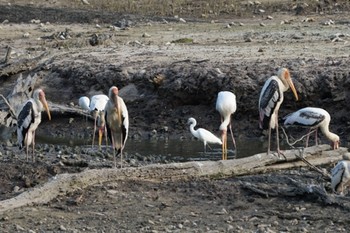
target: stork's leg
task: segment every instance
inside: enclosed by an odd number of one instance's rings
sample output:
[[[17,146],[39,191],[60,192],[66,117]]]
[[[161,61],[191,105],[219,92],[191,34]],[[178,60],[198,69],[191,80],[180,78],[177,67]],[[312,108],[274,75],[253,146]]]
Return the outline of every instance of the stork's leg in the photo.
[[[29,151],[29,147],[27,143],[26,148],[26,160],[28,163]]]
[[[304,147],[308,147],[308,144],[310,133],[312,129],[310,128],[307,135],[306,142],[306,146]]]
[[[96,128],[97,122],[97,116],[95,116],[94,121],[94,126],[93,135],[92,144],[92,148],[93,148],[95,137]]]
[[[225,154],[226,142],[225,138],[226,130],[223,130],[222,133],[221,137],[222,141],[222,160],[225,160]]]
[[[281,157],[280,155],[282,154],[281,150],[280,149],[279,140],[279,136],[278,123],[276,123],[276,136],[277,150],[278,156]]]
[[[104,135],[105,133],[104,137],[105,135],[106,145],[106,151],[108,147],[108,142],[107,129],[106,124],[104,128]]]
[[[281,157],[281,155],[286,159],[285,155],[283,153],[280,149],[279,136],[279,127],[278,123],[277,114],[276,115],[276,136],[277,148],[277,152],[280,159]]]
[[[122,136],[120,142],[121,148],[120,149],[121,163],[121,169],[123,166],[123,148],[124,146],[122,140]]]
[[[34,157],[35,149],[35,131],[33,132],[32,141],[32,160],[34,163],[35,159]]]
[[[112,142],[113,155],[114,161],[114,168],[116,168],[116,161],[115,148],[115,144],[113,134],[111,134]]]
[[[315,130],[315,144],[317,147],[318,143],[318,138],[317,127]]]
[[[233,143],[235,149],[236,151],[236,144],[232,130],[232,125],[230,121],[229,126],[231,135]]]
[[[206,154],[206,142],[204,142],[204,154]]]
[[[271,139],[271,126],[269,126],[268,135],[268,146],[267,155],[271,154],[270,153]]]
[[[223,137],[225,137],[224,141],[225,139],[225,143],[224,156],[224,160],[227,160],[227,152],[228,154],[227,149],[227,131],[225,131],[225,136]]]

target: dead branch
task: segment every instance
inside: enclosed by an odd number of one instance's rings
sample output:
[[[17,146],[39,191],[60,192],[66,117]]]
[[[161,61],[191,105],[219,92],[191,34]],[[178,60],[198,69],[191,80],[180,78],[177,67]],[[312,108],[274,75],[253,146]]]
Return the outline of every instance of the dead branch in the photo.
[[[181,179],[190,177],[216,176],[221,175],[232,176],[245,175],[296,167],[305,166],[304,162],[296,161],[299,150],[289,150],[284,152],[287,160],[282,160],[275,156],[263,153],[244,158],[221,161],[207,161],[165,164],[154,164],[142,167],[132,168],[131,167],[119,169],[88,169],[80,173],[58,175],[51,181],[43,185],[30,190],[21,194],[16,197],[6,200],[0,202],[0,212],[19,207],[34,204],[47,203],[58,196],[80,190],[97,183],[111,182],[121,180],[153,180],[157,181],[165,179]],[[341,159],[343,154],[347,152],[347,148],[341,148],[337,150],[331,150],[330,145],[323,145],[319,146],[311,147],[305,149],[305,156],[313,158],[312,163],[319,164],[326,164]],[[260,191],[257,187],[255,190],[262,195],[272,196],[274,192]],[[304,188],[304,193],[308,193],[308,189]]]
[[[17,120],[17,117],[14,110],[10,104],[5,97],[1,94],[0,93],[0,97],[2,97],[2,98],[7,106],[8,106],[9,110],[9,111],[11,114],[13,118]]]
[[[9,61],[12,49],[13,48],[9,46],[8,45],[7,50],[3,63],[5,63],[5,64],[9,62],[7,61]]]
[[[331,175],[328,173],[310,163],[309,161],[305,159],[303,155],[304,155],[304,147],[300,147],[299,149],[300,153],[298,156],[300,159],[312,169],[319,173],[330,180],[331,179]],[[316,130],[311,131],[304,135],[300,138],[294,141],[294,143],[290,143],[288,137],[288,136],[285,131],[283,127],[281,127],[284,134],[287,142],[290,147],[294,149],[295,148],[294,145],[298,142],[300,141],[307,136],[308,136]]]

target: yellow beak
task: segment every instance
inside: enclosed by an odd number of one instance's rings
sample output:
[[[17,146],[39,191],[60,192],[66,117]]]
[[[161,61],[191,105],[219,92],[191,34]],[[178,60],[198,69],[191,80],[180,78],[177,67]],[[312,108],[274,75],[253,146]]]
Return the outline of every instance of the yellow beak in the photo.
[[[298,101],[298,95],[294,85],[291,78],[287,78],[286,81],[287,79],[288,84],[292,91],[295,97],[296,101]]]
[[[45,110],[47,113],[49,120],[51,120],[51,116],[50,112],[46,99],[44,99],[41,101],[43,105]]]

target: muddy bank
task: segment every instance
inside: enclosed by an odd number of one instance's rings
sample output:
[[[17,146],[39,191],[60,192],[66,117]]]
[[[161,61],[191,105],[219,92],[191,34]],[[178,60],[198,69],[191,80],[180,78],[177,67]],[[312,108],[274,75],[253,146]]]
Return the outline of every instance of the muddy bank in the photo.
[[[328,8],[327,14],[307,14],[295,15],[294,11],[272,12],[272,18],[268,19],[265,15],[250,15],[246,18],[226,17],[218,20],[207,18],[193,21],[186,18],[187,22],[167,19],[136,20],[137,23],[125,30],[110,26],[116,16],[101,13],[101,18],[93,12],[87,14],[72,10],[65,15],[61,9],[44,11],[30,7],[17,9],[16,14],[9,15],[9,7],[0,7],[11,23],[0,24],[0,58],[6,53],[6,45],[13,48],[9,64],[25,59],[40,58],[30,65],[21,67],[14,73],[0,76],[0,94],[9,95],[21,72],[24,76],[35,73],[39,76],[35,86],[44,88],[47,100],[52,103],[76,107],[80,96],[107,92],[110,86],[117,85],[129,109],[130,121],[130,137],[127,143],[132,144],[134,139],[191,138],[186,122],[189,117],[195,117],[200,125],[218,134],[220,118],[214,107],[217,93],[222,90],[230,90],[236,94],[238,108],[232,119],[235,137],[266,139],[258,127],[258,95],[265,80],[276,73],[279,67],[287,67],[290,71],[301,100],[295,103],[291,92],[285,93],[285,99],[280,111],[280,116],[306,106],[322,107],[332,113],[331,130],[341,137],[341,146],[347,147],[349,130],[349,58],[348,11],[342,14],[337,7]],[[24,231],[57,231],[80,232],[112,231],[129,232],[133,231],[150,232],[217,232],[330,231],[345,232],[347,227],[348,196],[344,196],[344,203],[340,205],[323,200],[304,190],[318,190],[332,196],[329,181],[313,171],[302,168],[291,170],[240,177],[190,178],[177,181],[169,179],[147,181],[131,180],[102,183],[59,197],[45,205],[30,206],[7,212],[0,218],[0,225],[5,232]],[[1,170],[1,199],[7,199],[55,178],[57,174],[80,172],[87,169],[112,167],[112,156],[87,146],[77,146],[46,144],[37,145],[37,163],[25,162],[14,138],[0,145]],[[91,129],[82,116],[55,114],[50,122],[44,117],[37,134],[61,138],[91,139]],[[131,167],[157,163],[169,163],[163,155],[146,158],[140,153],[126,155],[126,165]],[[29,21],[37,15],[43,24]],[[329,172],[335,164],[321,168]],[[300,135],[304,131],[296,130],[290,132]],[[326,139],[321,136],[320,141],[327,144]],[[38,14],[45,11],[45,16]]]

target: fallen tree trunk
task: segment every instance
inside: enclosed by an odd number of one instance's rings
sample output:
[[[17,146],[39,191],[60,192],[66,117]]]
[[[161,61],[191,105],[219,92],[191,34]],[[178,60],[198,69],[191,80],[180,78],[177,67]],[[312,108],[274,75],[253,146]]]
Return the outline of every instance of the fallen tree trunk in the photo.
[[[280,159],[276,156],[263,153],[248,157],[239,159],[222,161],[207,161],[148,165],[143,167],[115,169],[97,169],[85,170],[84,172],[71,174],[60,174],[45,184],[22,193],[16,197],[6,200],[0,202],[0,212],[27,205],[48,203],[58,196],[76,191],[98,183],[111,182],[119,180],[131,179],[146,180],[179,179],[189,177],[216,176],[220,175],[231,176],[235,176],[265,172],[303,166],[307,166],[300,162],[298,158],[300,150],[289,150],[285,152],[286,159]],[[341,148],[337,150],[331,150],[330,146],[325,145],[310,147],[305,149],[304,157],[309,159],[315,165],[319,165],[333,163],[342,159],[343,155],[347,152],[347,148]]]

